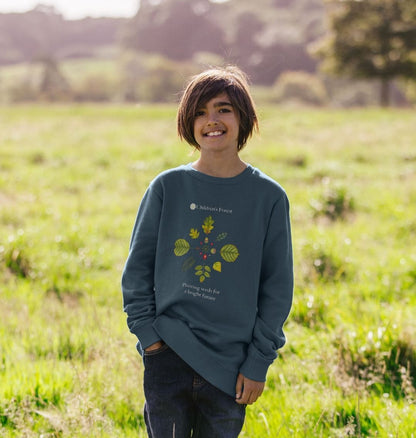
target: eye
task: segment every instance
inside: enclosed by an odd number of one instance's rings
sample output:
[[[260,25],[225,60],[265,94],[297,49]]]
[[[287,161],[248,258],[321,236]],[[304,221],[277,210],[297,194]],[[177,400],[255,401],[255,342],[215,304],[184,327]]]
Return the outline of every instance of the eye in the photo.
[[[227,107],[223,107],[225,108],[222,108],[218,111],[221,113],[230,113],[231,111],[232,110]]]
[[[198,110],[195,112],[195,116],[194,117],[196,118],[204,115],[205,114],[204,110]]]

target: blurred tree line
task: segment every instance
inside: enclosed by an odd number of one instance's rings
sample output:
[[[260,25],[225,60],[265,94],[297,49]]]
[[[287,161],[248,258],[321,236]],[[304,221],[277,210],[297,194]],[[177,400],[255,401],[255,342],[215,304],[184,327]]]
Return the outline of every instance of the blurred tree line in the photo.
[[[217,3],[207,0],[141,0],[141,5],[137,14],[125,27],[121,38],[122,46],[149,53],[157,53],[178,61],[193,59],[198,53],[208,52],[223,58],[227,62],[236,63],[247,72],[256,84],[271,85],[279,74],[288,70],[301,70],[311,72],[316,70],[317,61],[308,54],[307,45],[324,33],[324,12],[321,0],[244,0],[229,0],[225,2]]]
[[[268,88],[267,97],[270,101],[300,101],[315,105],[326,104],[330,100],[341,105],[356,105],[376,102],[377,85],[366,80],[373,78],[382,79],[384,104],[388,99],[388,87],[392,79],[402,76],[408,77],[414,74],[414,25],[416,18],[416,0],[330,0],[331,6],[326,9],[322,0],[187,0],[140,0],[140,6],[135,16],[130,19],[101,18],[66,21],[53,7],[40,5],[26,14],[0,14],[0,65],[22,62],[30,62],[28,69],[20,81],[6,88],[0,72],[0,93],[8,88],[10,100],[87,100],[104,101],[108,100],[168,102],[176,101],[186,78],[210,65],[236,63],[248,73],[254,85]],[[71,75],[62,69],[63,61],[78,58],[111,59],[115,66],[111,73],[105,69],[91,72],[87,69]],[[347,77],[362,79],[351,88],[349,80],[329,76],[327,72],[348,73]],[[414,90],[413,83],[405,82],[410,95]],[[393,96],[404,98],[395,85]],[[388,71],[382,68],[381,58],[388,67]],[[381,5],[390,5],[388,10],[380,9]],[[324,74],[320,68],[321,62],[326,69]],[[407,4],[406,12],[402,12],[403,4]]]
[[[31,11],[24,13],[18,13],[0,14],[0,66],[5,65],[24,62],[30,62],[41,57],[53,58],[57,60],[95,56],[107,48],[112,48],[116,43],[120,29],[127,23],[127,19],[113,18],[87,18],[80,20],[65,20],[61,14],[54,7],[40,4]]]
[[[380,104],[387,107],[390,102],[390,87],[393,80],[398,77],[411,80],[416,80],[416,0],[327,0],[330,20],[330,31],[317,46],[316,54],[323,59],[323,68],[330,72],[352,78],[372,78],[380,81]]]

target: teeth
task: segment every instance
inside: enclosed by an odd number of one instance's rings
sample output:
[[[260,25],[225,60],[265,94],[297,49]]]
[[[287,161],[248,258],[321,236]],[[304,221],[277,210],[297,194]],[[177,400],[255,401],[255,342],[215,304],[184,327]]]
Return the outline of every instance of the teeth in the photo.
[[[222,135],[223,132],[221,131],[212,131],[214,132],[209,132],[205,135],[210,136],[217,136]]]

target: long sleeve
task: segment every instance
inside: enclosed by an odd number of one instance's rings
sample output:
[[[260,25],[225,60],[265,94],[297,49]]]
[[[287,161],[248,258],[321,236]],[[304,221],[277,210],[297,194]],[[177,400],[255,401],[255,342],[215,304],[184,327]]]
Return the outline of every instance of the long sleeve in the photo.
[[[139,208],[131,239],[129,253],[124,269],[121,282],[123,297],[124,310],[127,314],[127,324],[131,332],[140,340],[137,346],[140,353],[150,345],[161,339],[152,326],[155,316],[154,269],[159,226],[162,203],[161,195],[157,191],[155,185],[151,184],[145,194]]]
[[[259,289],[257,314],[253,332],[252,341],[249,345],[246,359],[240,368],[240,372],[248,378],[258,381],[265,381],[268,368],[277,356],[276,351],[284,345],[286,340],[283,331],[283,325],[289,314],[293,297],[293,264],[290,221],[289,216],[289,203],[287,198],[284,194],[275,204],[272,211],[263,248],[263,256]]]
[[[234,397],[236,381],[239,373],[252,380],[264,381],[270,365],[285,342],[283,326],[291,308],[293,289],[293,263],[288,201],[284,189],[275,181],[251,166],[239,175],[229,178],[219,178],[197,172],[190,163],[161,173],[152,181],[139,207],[130,244],[130,249],[122,276],[123,303],[129,329],[138,339],[137,348],[142,355],[143,350],[161,339],[194,370],[210,383]]]

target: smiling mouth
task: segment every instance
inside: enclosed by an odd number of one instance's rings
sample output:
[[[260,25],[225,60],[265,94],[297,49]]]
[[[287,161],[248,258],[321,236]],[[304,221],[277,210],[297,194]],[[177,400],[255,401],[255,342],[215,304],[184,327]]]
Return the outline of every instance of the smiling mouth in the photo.
[[[203,136],[212,137],[217,137],[223,135],[225,131],[221,131],[220,130],[216,131],[208,132]]]

